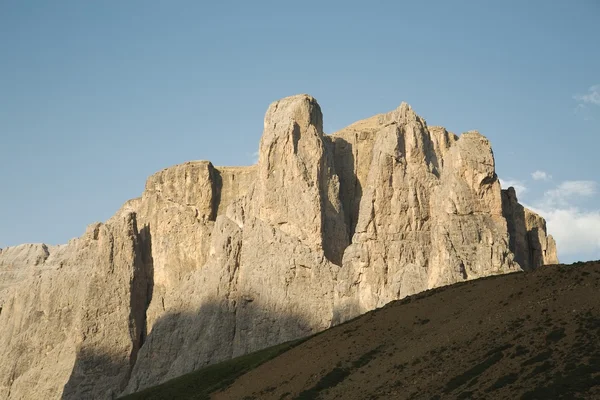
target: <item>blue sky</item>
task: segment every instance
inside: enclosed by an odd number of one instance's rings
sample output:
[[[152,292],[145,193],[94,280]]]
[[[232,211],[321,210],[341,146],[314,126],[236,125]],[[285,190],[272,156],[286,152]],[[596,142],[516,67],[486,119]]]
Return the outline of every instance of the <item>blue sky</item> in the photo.
[[[83,233],[87,224],[108,219],[127,199],[141,195],[146,177],[167,166],[195,159],[209,159],[216,165],[251,165],[260,138],[264,113],[271,101],[293,94],[308,93],[317,98],[323,110],[325,131],[331,133],[359,119],[393,109],[405,100],[432,125],[443,125],[457,134],[475,128],[492,140],[498,173],[505,185],[516,184],[521,201],[547,216],[550,232],[557,237],[560,260],[600,259],[600,211],[597,155],[600,144],[600,5],[598,1],[359,1],[246,2],[148,1],[105,2],[1,0],[0,9],[0,248],[25,242],[62,243]]]

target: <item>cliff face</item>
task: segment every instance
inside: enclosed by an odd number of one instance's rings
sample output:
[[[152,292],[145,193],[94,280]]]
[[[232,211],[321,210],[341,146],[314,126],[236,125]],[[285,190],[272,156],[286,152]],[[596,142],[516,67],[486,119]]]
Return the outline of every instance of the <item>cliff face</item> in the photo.
[[[392,112],[360,121],[330,136],[323,133],[321,108],[311,96],[299,95],[277,101],[268,108],[257,166],[220,168],[202,160],[168,168],[150,177],[141,198],[128,201],[107,223],[91,225],[85,235],[63,246],[24,245],[0,251],[0,387],[0,399],[43,398],[109,398],[136,391],[212,363],[321,330],[394,300],[426,289],[483,276],[518,271],[557,261],[554,241],[546,233],[544,219],[519,205],[513,191],[500,191],[489,141],[475,131],[458,137],[439,127],[430,127],[405,104]]]
[[[558,263],[556,244],[552,236],[547,235],[545,219],[518,203],[515,190],[512,187],[502,191],[502,202],[503,212],[508,224],[508,230],[510,237],[510,247],[515,256],[515,259],[523,269],[532,269],[539,266]]]

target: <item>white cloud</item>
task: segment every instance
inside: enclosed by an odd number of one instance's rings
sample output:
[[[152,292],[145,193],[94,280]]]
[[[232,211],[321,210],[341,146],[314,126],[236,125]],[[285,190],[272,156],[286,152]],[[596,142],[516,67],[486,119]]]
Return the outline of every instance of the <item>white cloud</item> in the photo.
[[[581,180],[576,180],[574,181],[564,181],[554,189],[548,191],[544,193],[544,197],[546,205],[559,205],[566,206],[572,199],[582,197],[590,197],[597,193],[597,183],[593,181]]]
[[[259,152],[258,150],[251,154],[252,160],[252,164],[257,164],[259,159]]]
[[[552,176],[548,174],[545,171],[537,170],[531,174],[532,178],[535,180],[540,180],[547,181],[552,180]]]
[[[499,179],[502,189],[507,189],[512,186],[515,190],[518,197],[523,194],[527,191],[527,187],[525,185],[522,181],[514,180],[510,180]]]
[[[534,208],[534,211],[540,214],[546,219],[548,232],[553,236],[557,243],[558,253],[559,257],[579,255],[581,257],[588,257],[596,259],[600,258],[600,210],[592,211],[582,211],[575,207],[569,208],[559,208],[543,210]]]
[[[582,94],[584,95],[578,94],[572,97],[583,104],[592,104],[600,106],[600,85],[592,85],[588,90],[587,94]]]
[[[597,192],[597,183],[593,181],[576,180],[562,182],[554,189],[545,192],[543,198],[528,208],[546,218],[548,233],[554,237],[557,243],[559,257],[565,257],[568,261],[596,259],[600,259],[600,209],[592,210],[583,210],[573,205],[573,201],[579,198],[594,196]]]

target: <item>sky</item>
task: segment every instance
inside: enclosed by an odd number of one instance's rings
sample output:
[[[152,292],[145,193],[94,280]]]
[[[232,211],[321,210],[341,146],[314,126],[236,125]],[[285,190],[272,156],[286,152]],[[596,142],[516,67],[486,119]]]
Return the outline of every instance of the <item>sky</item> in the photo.
[[[330,134],[360,119],[392,110],[405,100],[431,125],[442,125],[456,134],[476,128],[491,140],[498,173],[504,187],[515,186],[519,200],[547,218],[549,232],[556,238],[561,262],[600,259],[600,197],[598,155],[600,143],[600,4],[597,0],[515,1],[222,1],[218,2],[141,0],[90,2],[76,1],[0,0],[0,248],[27,242],[63,243],[82,234],[88,224],[109,219],[127,199],[141,196],[146,178],[160,169],[190,160],[210,160],[216,165],[252,165],[262,131],[264,113],[271,102],[292,94],[309,93],[317,99],[324,113],[324,130]]]

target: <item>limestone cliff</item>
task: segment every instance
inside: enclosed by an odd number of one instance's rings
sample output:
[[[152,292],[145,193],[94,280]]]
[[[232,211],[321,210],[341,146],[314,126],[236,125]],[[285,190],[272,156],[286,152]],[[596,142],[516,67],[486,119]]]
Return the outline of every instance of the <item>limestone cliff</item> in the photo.
[[[324,134],[321,110],[315,99],[305,94],[278,100],[267,111],[257,165],[248,167],[215,167],[208,161],[190,162],[165,169],[149,177],[142,197],[128,201],[107,223],[91,225],[83,236],[62,246],[24,245],[0,251],[0,399],[55,398],[112,398],[153,385],[212,363],[322,330],[386,303],[427,289],[464,280],[533,268],[557,261],[554,241],[546,233],[545,220],[518,204],[514,191],[500,191],[489,140],[475,131],[456,136],[440,127],[431,127],[406,104],[393,111],[358,122],[332,135]]]
[[[515,190],[511,187],[506,190],[502,190],[502,202],[503,212],[508,224],[508,232],[510,236],[510,247],[515,256],[515,259],[523,269],[529,270],[539,266],[558,263],[556,244],[552,236],[547,235],[545,219],[518,203]]]

